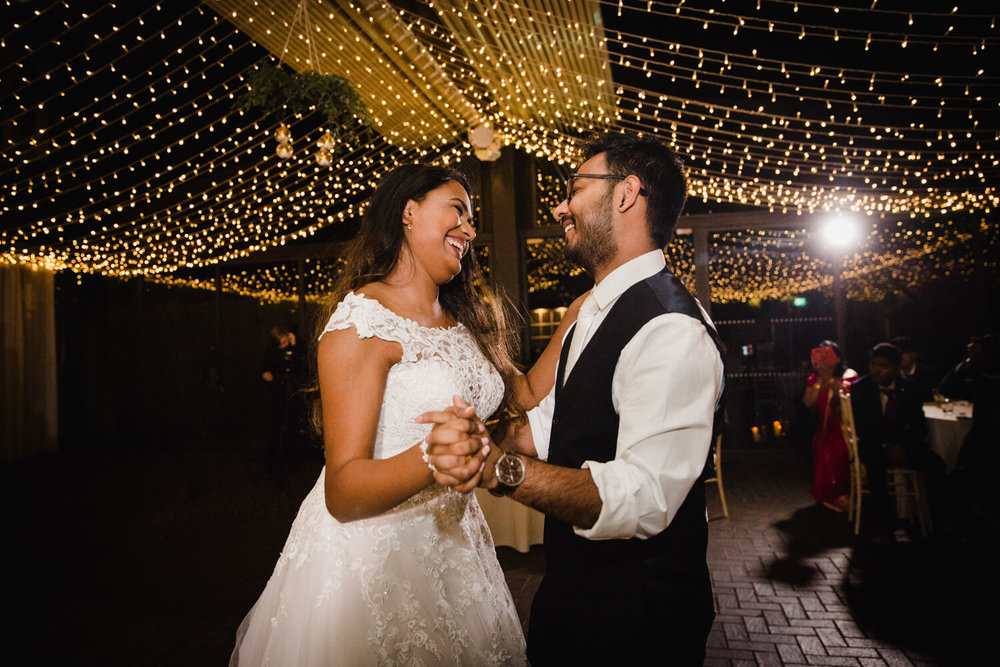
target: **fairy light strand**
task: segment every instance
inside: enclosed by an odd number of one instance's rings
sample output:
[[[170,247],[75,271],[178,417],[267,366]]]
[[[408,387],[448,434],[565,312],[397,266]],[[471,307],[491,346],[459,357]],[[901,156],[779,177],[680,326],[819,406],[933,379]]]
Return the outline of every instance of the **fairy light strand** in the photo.
[[[960,234],[905,236],[946,212],[968,211],[990,217],[1000,203],[996,188],[996,81],[981,52],[996,41],[992,22],[979,20],[980,38],[967,60],[983,63],[978,69],[904,73],[810,62],[809,51],[795,50],[796,61],[703,47],[693,29],[680,44],[596,25],[586,3],[434,0],[421,15],[388,7],[505,145],[522,149],[559,169],[577,164],[580,136],[615,126],[661,135],[687,157],[691,198],[793,212],[852,210],[885,219],[909,215],[907,225],[890,229],[893,252],[874,250],[862,261],[907,275],[923,275],[914,267],[951,257],[969,241]],[[93,62],[50,71],[51,81],[66,80],[66,91],[38,96],[44,76],[15,91],[28,111],[41,100],[51,118],[44,146],[28,131],[5,136],[0,168],[17,168],[0,189],[0,213],[28,218],[28,223],[0,230],[1,259],[171,281],[171,274],[238,259],[310,236],[359,215],[367,193],[386,169],[404,160],[456,161],[469,151],[456,100],[430,99],[433,83],[420,68],[406,70],[404,46],[358,29],[366,18],[360,3],[313,3],[308,35],[290,39],[287,62],[300,71],[315,64],[349,79],[360,93],[382,138],[338,154],[337,171],[317,169],[309,157],[321,123],[310,117],[295,119],[295,156],[287,162],[274,159],[271,132],[278,121],[225,109],[243,84],[237,75],[219,77],[213,66],[238,73],[240,60],[260,43],[275,53],[286,36],[297,2],[214,0],[197,9],[155,6],[157,21],[147,20],[134,45],[162,42],[171,29],[182,34],[169,61],[138,75],[136,88],[123,87],[119,52],[109,67],[107,49],[87,50]],[[800,256],[751,264],[728,239],[718,241],[720,277],[733,265],[758,271],[776,285],[824,285],[822,272]],[[828,27],[797,19],[789,3],[773,3],[774,38],[796,40],[794,30],[829,41]],[[844,30],[836,20],[843,48],[889,48],[901,39],[895,28]],[[653,8],[652,18],[689,26],[707,16],[657,3],[603,3],[606,11]],[[705,30],[764,30],[764,12],[725,13],[716,9]],[[31,14],[31,22],[83,28],[99,25],[59,2]],[[930,35],[913,29],[907,53],[973,45],[969,35]],[[285,273],[249,272],[227,284],[260,295],[269,280],[286,285]],[[106,46],[135,38],[110,12],[97,42]],[[82,98],[73,88],[118,77],[105,88],[119,99]],[[4,37],[4,49],[22,49],[31,32],[19,27]],[[209,64],[198,55],[219,42],[236,50]],[[64,92],[79,103],[79,118],[58,107]],[[746,298],[734,283],[717,285],[724,298]],[[191,90],[208,91],[213,98],[182,102]],[[693,268],[686,253],[675,250],[671,261]],[[169,138],[159,145],[141,140],[147,133]],[[946,270],[966,271],[961,261],[947,259]],[[120,102],[130,90],[129,103],[153,115],[130,110]],[[858,284],[877,275],[857,267]],[[18,63],[41,56],[23,48]],[[783,110],[791,100],[801,107],[794,115]],[[916,22],[942,16],[914,12]],[[224,86],[214,89],[197,84],[208,80]],[[34,110],[18,122],[36,122]]]

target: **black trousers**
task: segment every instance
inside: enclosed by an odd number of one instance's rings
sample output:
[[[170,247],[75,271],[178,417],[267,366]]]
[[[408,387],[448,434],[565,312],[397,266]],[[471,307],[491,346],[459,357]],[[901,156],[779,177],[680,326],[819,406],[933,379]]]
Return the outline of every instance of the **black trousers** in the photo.
[[[871,508],[876,532],[891,531],[896,523],[895,509],[889,495],[888,480],[889,466],[885,451],[879,447],[864,451],[861,457],[866,469],[868,485],[871,496]],[[922,448],[907,453],[906,467],[924,472],[929,504],[933,523],[940,525],[943,518],[944,507],[947,503],[945,487],[945,464],[937,454],[928,448]]]
[[[533,667],[595,665],[623,665],[700,666],[704,663],[706,640],[715,616],[706,571],[704,582],[699,576],[682,578],[665,594],[661,588],[630,585],[614,591],[589,589],[587,584],[600,579],[595,572],[590,582],[586,578],[558,581],[547,575],[542,581],[531,608],[527,646],[528,657]]]

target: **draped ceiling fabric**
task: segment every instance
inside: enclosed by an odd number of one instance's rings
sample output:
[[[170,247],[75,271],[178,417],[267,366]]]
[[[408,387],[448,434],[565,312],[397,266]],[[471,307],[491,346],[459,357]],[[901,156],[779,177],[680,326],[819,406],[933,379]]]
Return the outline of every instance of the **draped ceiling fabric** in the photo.
[[[380,176],[401,162],[495,158],[501,147],[515,147],[539,158],[539,199],[559,197],[561,175],[578,161],[579,140],[592,131],[619,128],[662,135],[685,158],[689,178],[690,209],[799,214],[838,212],[861,215],[871,232],[847,266],[853,294],[875,297],[935,274],[991,273],[996,267],[1000,121],[996,3],[920,6],[901,0],[823,2],[703,0],[308,0],[308,25],[297,0],[185,0],[148,4],[82,0],[0,0],[6,5],[0,34],[0,262],[211,287],[213,267],[252,259],[286,244],[331,240],[345,221],[355,221]],[[362,97],[377,134],[348,128],[329,168],[317,166],[312,155],[324,125],[319,113],[291,119],[238,108],[237,100],[247,89],[246,71],[262,59],[345,77]],[[712,292],[724,300],[780,296],[817,288],[829,277],[825,261],[797,249],[813,232],[808,223],[784,233],[729,229],[710,238]],[[296,269],[277,266],[248,275],[223,274],[221,285],[260,297],[294,293]],[[292,127],[294,156],[276,158],[274,132],[282,120]],[[328,282],[327,269],[314,264],[305,282],[318,294]]]
[[[401,7],[379,0],[319,0],[309,3],[311,31],[321,57],[317,66],[309,58],[308,39],[297,29],[292,39],[286,39],[299,5],[298,0],[247,3],[243,0],[206,0],[208,5],[297,71],[313,69],[347,78],[362,96],[381,134],[393,143],[417,148],[454,142],[482,124],[531,150],[562,158],[571,156],[573,135],[610,125],[615,119],[615,97],[599,2],[595,0],[558,1],[530,0],[519,4],[460,0],[437,0],[426,3],[420,15],[403,9],[408,6],[419,11],[421,3],[398,3]],[[566,99],[577,103],[567,108]]]

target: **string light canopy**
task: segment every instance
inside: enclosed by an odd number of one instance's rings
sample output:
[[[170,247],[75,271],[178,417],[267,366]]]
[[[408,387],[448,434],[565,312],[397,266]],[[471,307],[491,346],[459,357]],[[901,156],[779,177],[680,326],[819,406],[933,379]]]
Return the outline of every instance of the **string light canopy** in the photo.
[[[992,55],[998,43],[995,11],[964,4],[920,11],[898,0],[848,0],[835,4],[781,0],[681,0],[666,3],[641,0],[267,0],[183,0],[138,8],[119,2],[4,2],[7,17],[1,25],[0,104],[0,261],[163,280],[294,242],[328,235],[357,217],[379,176],[401,162],[496,158],[502,146],[518,147],[561,169],[576,165],[582,136],[616,127],[664,136],[685,157],[693,206],[749,206],[782,212],[848,212],[879,222],[889,248],[926,223],[970,218],[990,230],[997,205],[1000,81]],[[275,157],[275,133],[314,145],[325,133],[320,113],[305,113],[287,123],[233,105],[249,84],[244,73],[264,58],[298,73],[314,70],[343,77],[358,92],[376,135],[354,134],[323,168],[306,151]],[[741,266],[728,241],[714,248],[720,276]],[[772,283],[740,288],[720,281],[718,296],[737,299],[781,281],[765,271]],[[919,238],[937,253],[964,243],[960,234]],[[856,257],[886,263],[899,258],[887,256],[863,243]]]
[[[90,12],[56,3],[32,12],[2,37],[0,47],[21,55],[3,70],[4,79],[17,81],[2,103],[5,121],[0,169],[4,177],[0,200],[4,228],[0,232],[0,259],[123,277],[151,276],[243,258],[303,238],[356,217],[378,178],[399,162],[454,160],[457,141],[446,137],[423,144],[394,145],[378,135],[359,141],[350,132],[368,132],[363,126],[347,130],[342,143],[351,148],[332,154],[330,168],[322,169],[305,153],[284,161],[274,156],[271,140],[280,123],[237,108],[237,97],[246,91],[244,72],[269,54],[209,8],[195,4],[155,5],[136,16],[133,7],[102,3]],[[314,113],[293,121],[290,132],[310,142],[322,139],[322,117]]]
[[[858,241],[858,250],[847,260],[843,274],[849,299],[880,302],[888,298],[917,294],[923,286],[942,279],[973,283],[977,275],[988,279],[986,287],[995,290],[1000,269],[997,259],[1000,248],[1000,229],[970,215],[932,220],[923,219],[869,227]],[[758,303],[762,300],[777,300],[818,290],[832,295],[833,275],[829,258],[824,256],[822,235],[803,228],[794,229],[717,232],[710,235],[709,278],[713,303]],[[564,259],[562,238],[537,239],[527,243],[528,289],[546,302],[565,303],[580,292],[566,285],[567,277],[580,276],[580,268]],[[691,235],[678,235],[665,251],[667,264],[692,292],[695,288],[694,250]]]
[[[284,115],[293,114],[298,118],[317,112],[325,117],[325,129],[317,143],[315,162],[322,167],[329,166],[333,160],[332,152],[337,141],[357,124],[367,129],[369,125],[364,108],[357,94],[346,80],[336,75],[324,75],[315,43],[307,0],[300,0],[277,63],[273,65],[266,57],[245,72],[246,89],[239,97],[239,107],[244,110],[260,108],[269,114]],[[299,22],[304,33],[310,69],[300,73],[294,73],[280,66]],[[274,133],[277,143],[276,154],[284,160],[293,154],[292,132],[283,121]]]

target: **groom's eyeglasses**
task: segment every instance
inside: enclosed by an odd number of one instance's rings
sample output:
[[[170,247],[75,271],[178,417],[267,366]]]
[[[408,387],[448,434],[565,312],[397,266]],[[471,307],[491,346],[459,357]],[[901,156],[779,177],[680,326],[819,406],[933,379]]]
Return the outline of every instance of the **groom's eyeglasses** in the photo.
[[[573,195],[573,180],[579,178],[586,178],[606,180],[623,180],[628,177],[610,174],[591,174],[575,173],[569,175],[566,179],[567,188],[566,193],[566,202],[569,203]],[[640,186],[639,190],[639,194],[643,196],[648,196],[648,191],[644,188]]]

